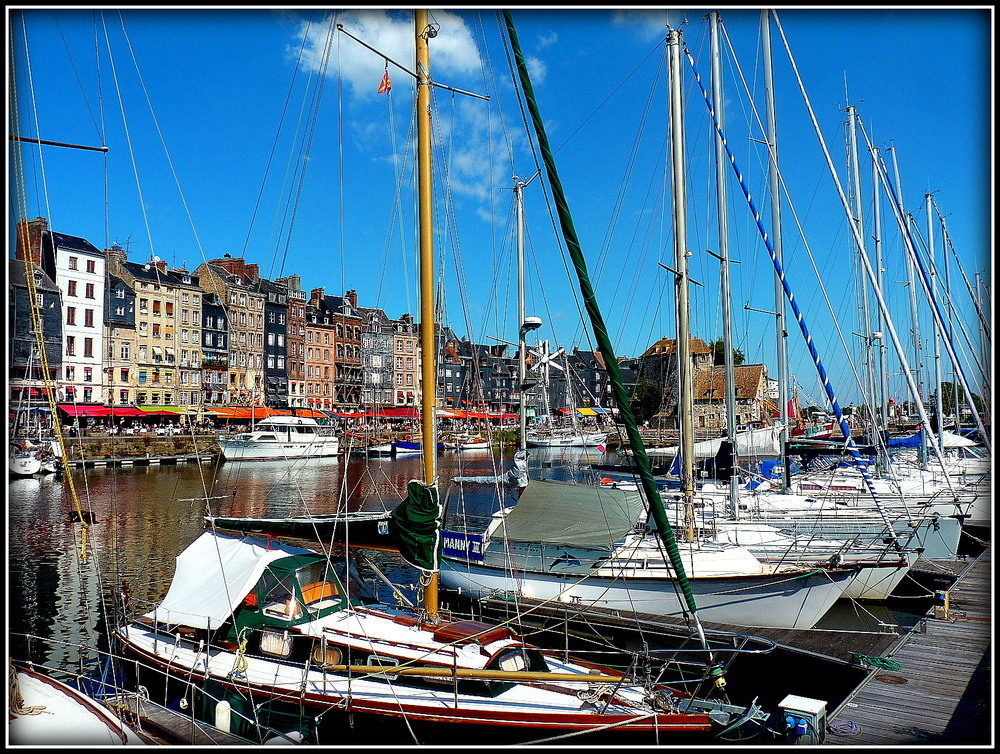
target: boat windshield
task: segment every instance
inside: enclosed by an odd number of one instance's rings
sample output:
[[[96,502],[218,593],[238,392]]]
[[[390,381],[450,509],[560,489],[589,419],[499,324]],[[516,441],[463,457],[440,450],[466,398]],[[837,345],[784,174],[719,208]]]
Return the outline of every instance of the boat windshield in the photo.
[[[338,580],[329,564],[324,561],[317,561],[300,568],[294,573],[306,609],[312,613],[339,604],[342,600],[341,591],[338,584]]]

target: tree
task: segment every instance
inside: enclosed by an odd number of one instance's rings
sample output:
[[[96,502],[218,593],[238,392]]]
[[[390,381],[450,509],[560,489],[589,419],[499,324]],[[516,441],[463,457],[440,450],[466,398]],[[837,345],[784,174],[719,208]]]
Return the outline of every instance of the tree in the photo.
[[[636,383],[632,393],[631,402],[631,408],[637,422],[641,424],[645,421],[652,419],[659,410],[661,402],[661,393],[651,382],[640,378]]]
[[[724,341],[720,338],[710,344],[713,355],[713,365],[720,366],[724,365],[725,354],[724,349]],[[733,348],[732,350],[734,366],[742,365],[745,361],[745,355],[741,350]]]
[[[942,408],[945,414],[953,414],[954,408],[955,384],[951,382],[942,381],[941,385],[942,403]],[[983,399],[978,394],[972,393],[972,398],[975,405],[975,410],[980,413],[985,412],[985,405]],[[959,404],[964,410],[968,410],[967,400],[964,389],[959,384],[958,388]],[[930,395],[925,404],[932,408],[936,405],[936,391]]]

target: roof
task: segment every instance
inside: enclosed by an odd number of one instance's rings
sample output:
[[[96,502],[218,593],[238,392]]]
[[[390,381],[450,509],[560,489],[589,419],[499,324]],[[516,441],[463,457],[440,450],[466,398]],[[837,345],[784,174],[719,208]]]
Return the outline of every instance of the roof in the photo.
[[[26,288],[27,286],[24,269],[24,261],[16,259],[8,259],[8,276],[9,286],[16,287]],[[34,267],[36,275],[36,287],[44,292],[56,293],[60,293],[60,289],[43,270],[40,265],[35,264]]]
[[[90,242],[83,238],[55,232],[49,232],[55,247],[100,256],[104,256],[103,252],[96,247]]]
[[[725,367],[717,366],[707,370],[699,370],[695,372],[693,390],[695,400],[725,400]],[[759,364],[736,366],[734,370],[737,399],[757,397],[764,374],[764,364]]]
[[[676,339],[667,338],[663,338],[652,345],[643,355],[643,357],[658,356],[676,353]],[[712,352],[711,348],[700,338],[690,338],[690,346],[692,354],[708,354]]]

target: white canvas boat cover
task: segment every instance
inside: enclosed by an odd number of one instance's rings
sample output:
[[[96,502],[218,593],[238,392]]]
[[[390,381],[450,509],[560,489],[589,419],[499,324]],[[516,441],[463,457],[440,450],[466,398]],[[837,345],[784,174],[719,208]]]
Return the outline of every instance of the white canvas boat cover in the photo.
[[[754,456],[773,456],[780,455],[781,451],[780,438],[783,425],[777,424],[770,426],[737,433],[736,438],[737,455],[745,457]],[[717,455],[723,438],[701,441],[693,444],[695,458],[713,458]],[[678,453],[678,446],[647,449],[647,456],[659,456],[672,457]]]
[[[161,604],[146,616],[160,623],[178,624],[198,628],[217,628],[224,622],[257,582],[269,563],[285,557],[309,553],[309,550],[287,546],[257,537],[233,538],[207,531],[177,557],[175,574],[168,591]]]
[[[515,505],[492,535],[492,539],[545,543],[610,550],[613,544],[631,530],[644,514],[645,509],[640,493],[590,485],[551,481],[530,480]]]
[[[976,442],[959,434],[948,431],[943,431],[943,447],[945,448],[968,447],[976,446]]]

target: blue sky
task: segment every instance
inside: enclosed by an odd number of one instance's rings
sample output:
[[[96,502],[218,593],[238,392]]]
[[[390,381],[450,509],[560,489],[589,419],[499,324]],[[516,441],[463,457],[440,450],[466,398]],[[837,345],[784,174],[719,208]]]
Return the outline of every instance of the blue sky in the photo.
[[[8,213],[49,217],[54,230],[84,237],[100,247],[118,241],[136,262],[154,255],[187,269],[226,253],[257,263],[266,277],[300,274],[304,289],[323,286],[330,294],[356,288],[362,305],[383,307],[391,317],[416,310],[411,78],[390,63],[391,93],[377,94],[386,61],[343,33],[328,42],[329,12],[305,8],[68,10],[31,7],[7,26],[17,51],[17,131],[23,136],[109,148],[108,153],[24,145],[9,184],[23,168],[24,186]],[[709,78],[707,9],[514,9],[514,18],[579,236],[618,355],[637,355],[658,338],[675,334],[671,282],[659,262],[673,266],[666,144],[665,28],[678,26],[704,80]],[[906,209],[926,238],[925,193],[932,192],[967,277],[992,281],[992,8],[787,9],[777,14],[845,191],[844,106],[854,104],[874,146],[895,148]],[[490,96],[490,101],[434,90],[436,248],[446,322],[479,342],[516,341],[512,177],[528,178],[535,172],[494,9],[431,11],[440,33],[431,42],[431,75],[439,83]],[[848,351],[858,360],[857,258],[842,208],[777,28],[772,24],[779,162],[792,205],[783,197],[783,240],[789,280],[844,405],[861,400]],[[710,340],[722,335],[718,290],[717,240],[708,111],[684,62],[690,266],[692,335]],[[758,9],[723,9],[726,135],[769,229],[770,213],[763,137],[750,103],[764,116]],[[539,179],[526,188],[528,313],[544,318],[538,335],[568,347],[593,348]],[[774,310],[773,271],[738,187],[729,187],[735,341],[750,362],[764,362],[775,375],[773,316],[752,310]],[[412,20],[405,10],[352,9],[337,14],[345,29],[412,71]],[[901,241],[888,206],[882,206],[886,294],[900,338],[908,345],[910,326]],[[805,403],[823,400],[816,374],[794,322],[789,320],[789,367]],[[960,273],[951,265],[951,290],[972,342],[979,347],[978,325]],[[873,227],[868,152],[861,144],[865,234]],[[891,356],[893,395],[904,398],[898,363]],[[932,322],[924,309],[919,327],[926,341]],[[970,365],[966,375],[978,387],[979,372]]]

